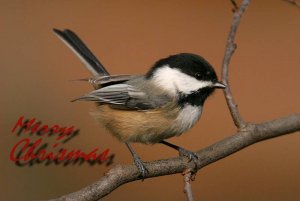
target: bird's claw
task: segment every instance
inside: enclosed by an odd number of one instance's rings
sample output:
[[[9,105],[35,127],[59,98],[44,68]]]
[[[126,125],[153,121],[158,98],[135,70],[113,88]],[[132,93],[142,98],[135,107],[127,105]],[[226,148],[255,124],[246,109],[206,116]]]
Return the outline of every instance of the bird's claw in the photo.
[[[140,173],[141,178],[144,180],[147,170],[144,164],[141,160],[136,154],[133,158],[134,158],[134,162]]]
[[[192,161],[196,163],[197,165],[196,161],[198,160],[198,155],[197,157],[196,153],[193,152],[180,147],[178,151],[179,151],[180,156],[186,156],[189,160],[189,162]]]

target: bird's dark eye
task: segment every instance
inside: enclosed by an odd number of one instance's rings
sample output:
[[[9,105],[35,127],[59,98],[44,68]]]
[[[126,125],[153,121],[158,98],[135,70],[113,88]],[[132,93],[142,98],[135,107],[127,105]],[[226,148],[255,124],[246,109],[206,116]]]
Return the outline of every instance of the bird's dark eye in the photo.
[[[196,74],[195,72],[195,76],[197,79],[201,79],[202,78],[202,74],[198,72]]]

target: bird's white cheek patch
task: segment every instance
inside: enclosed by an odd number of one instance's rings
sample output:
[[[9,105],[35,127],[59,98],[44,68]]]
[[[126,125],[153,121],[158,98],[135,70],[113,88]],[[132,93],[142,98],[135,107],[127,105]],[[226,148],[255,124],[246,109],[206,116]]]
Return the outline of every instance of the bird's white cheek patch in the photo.
[[[213,86],[213,83],[209,81],[201,81],[184,73],[182,73],[179,69],[173,68],[171,68],[167,65],[160,68],[154,73],[153,78],[154,83],[155,83],[168,92],[173,95],[176,95],[178,91],[179,92],[187,94],[189,94],[192,92],[208,86]]]

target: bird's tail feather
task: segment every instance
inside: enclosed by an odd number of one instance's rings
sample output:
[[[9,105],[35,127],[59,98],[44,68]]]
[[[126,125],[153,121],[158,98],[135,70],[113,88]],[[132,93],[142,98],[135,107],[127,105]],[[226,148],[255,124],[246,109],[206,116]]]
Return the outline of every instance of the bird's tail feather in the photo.
[[[58,37],[60,39],[74,52],[85,65],[90,72],[95,76],[109,76],[109,74],[102,64],[101,63],[88,48],[84,43],[75,33],[68,29],[66,29],[62,31],[57,29],[53,29],[53,30]]]

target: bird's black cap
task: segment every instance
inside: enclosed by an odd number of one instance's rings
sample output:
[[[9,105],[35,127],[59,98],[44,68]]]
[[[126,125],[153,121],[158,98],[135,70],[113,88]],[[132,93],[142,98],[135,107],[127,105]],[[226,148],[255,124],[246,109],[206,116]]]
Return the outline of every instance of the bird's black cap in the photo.
[[[167,65],[171,68],[176,68],[180,70],[182,72],[199,80],[217,82],[217,76],[212,66],[202,57],[198,55],[189,53],[179,53],[181,54],[172,55],[166,58],[161,59],[154,64],[154,65],[149,71],[146,75],[146,78],[151,78],[156,70],[163,66]]]

